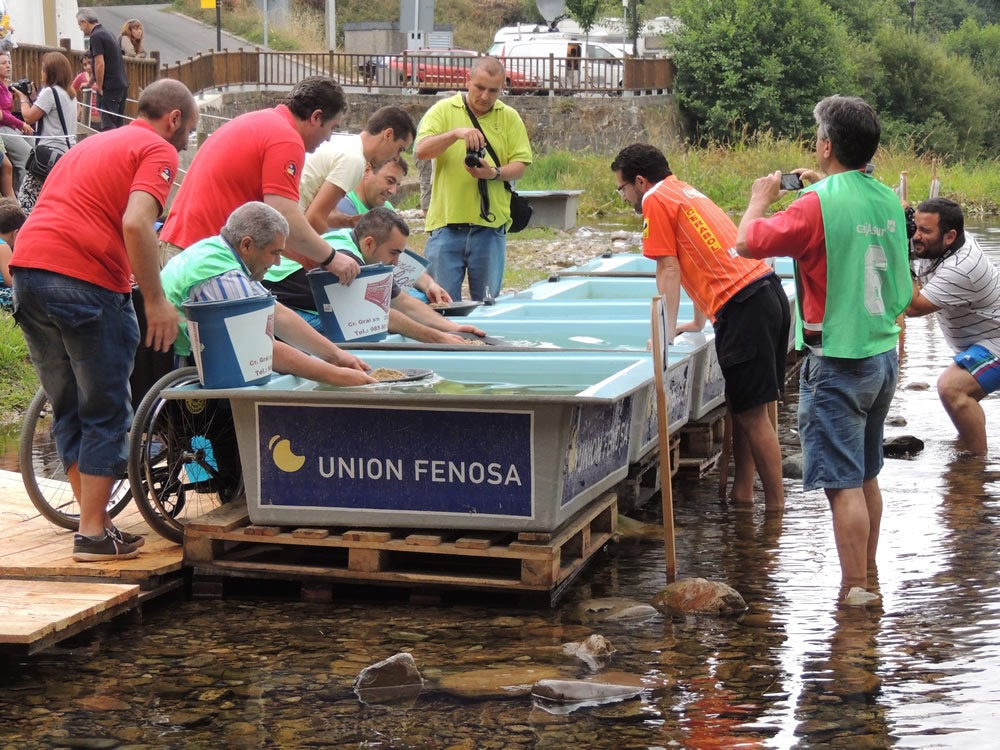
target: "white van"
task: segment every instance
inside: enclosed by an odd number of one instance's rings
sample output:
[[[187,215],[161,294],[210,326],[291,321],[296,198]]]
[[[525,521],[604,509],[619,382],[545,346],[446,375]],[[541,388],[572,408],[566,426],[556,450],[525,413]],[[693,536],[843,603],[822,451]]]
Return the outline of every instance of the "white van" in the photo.
[[[515,72],[529,79],[538,79],[542,89],[582,89],[592,90],[596,93],[620,93],[623,81],[624,64],[621,52],[610,45],[600,42],[588,42],[551,33],[534,35],[523,35],[519,38],[496,41],[486,53],[501,60],[510,75]]]

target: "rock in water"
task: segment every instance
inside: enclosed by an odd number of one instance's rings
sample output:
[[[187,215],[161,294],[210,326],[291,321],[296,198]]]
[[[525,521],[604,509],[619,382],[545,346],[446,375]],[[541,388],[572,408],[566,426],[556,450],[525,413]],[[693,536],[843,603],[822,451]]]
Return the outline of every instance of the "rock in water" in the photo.
[[[423,680],[410,653],[402,652],[387,659],[363,669],[354,680],[354,689],[360,700],[369,704],[408,701],[416,698],[423,686]]]
[[[613,597],[586,600],[575,606],[574,613],[579,622],[598,622],[643,619],[659,615],[655,608],[647,604],[625,598]]]
[[[734,589],[725,583],[698,578],[681,579],[670,584],[656,595],[653,600],[653,606],[664,612],[686,614],[714,614],[725,615],[740,614],[746,610],[747,606],[742,596]]]
[[[909,435],[891,437],[883,440],[883,455],[893,457],[911,455],[919,452],[924,449],[924,442],[916,437]]]
[[[597,668],[616,651],[608,639],[599,634],[593,634],[581,642],[565,643],[562,648],[564,653],[577,656],[593,669]]]
[[[593,706],[627,700],[636,697],[642,693],[642,688],[634,686],[591,682],[579,680],[562,680],[550,679],[538,681],[532,688],[531,695],[537,701],[536,705],[551,713],[564,714],[586,706]]]
[[[539,681],[549,679],[559,679],[564,673],[556,667],[544,665],[501,668],[488,668],[447,675],[440,679],[439,686],[442,690],[458,697],[479,699],[484,698],[517,698],[530,694],[533,685]]]
[[[858,587],[851,587],[844,599],[844,604],[855,606],[864,606],[868,604],[879,600],[880,596],[876,594],[869,592],[862,588]]]

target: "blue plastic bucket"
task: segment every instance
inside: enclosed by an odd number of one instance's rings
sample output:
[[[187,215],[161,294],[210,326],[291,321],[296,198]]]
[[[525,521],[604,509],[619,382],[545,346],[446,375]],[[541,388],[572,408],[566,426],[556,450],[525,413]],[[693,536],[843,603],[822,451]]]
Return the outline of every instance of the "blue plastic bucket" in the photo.
[[[188,333],[202,386],[206,388],[226,388],[265,384],[270,378],[272,368],[275,297],[268,295],[232,300],[196,302],[185,301],[182,306],[188,322]]]
[[[336,275],[322,269],[315,269],[307,273],[324,335],[333,342],[379,341],[385,338],[388,328],[388,318],[393,282],[393,267],[382,264],[362,266],[358,277],[349,285],[341,284]]]

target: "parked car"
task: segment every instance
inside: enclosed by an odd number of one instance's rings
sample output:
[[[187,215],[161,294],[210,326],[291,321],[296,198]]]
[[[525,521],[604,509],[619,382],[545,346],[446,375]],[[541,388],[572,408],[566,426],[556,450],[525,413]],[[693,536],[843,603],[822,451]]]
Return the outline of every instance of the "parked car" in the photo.
[[[421,93],[436,93],[442,90],[465,90],[472,63],[481,54],[475,51],[456,49],[418,49],[395,55],[370,58],[359,66],[364,77],[374,84],[405,86],[416,89]],[[505,84],[509,93],[526,93],[538,90],[540,86],[539,79],[517,72],[507,74]]]
[[[543,89],[553,88],[570,90],[591,89],[597,92],[621,92],[624,75],[624,64],[621,52],[608,44],[596,42],[587,42],[550,33],[535,34],[520,38],[497,41],[488,49],[488,54],[496,57],[504,63],[510,77],[519,76],[538,81]]]

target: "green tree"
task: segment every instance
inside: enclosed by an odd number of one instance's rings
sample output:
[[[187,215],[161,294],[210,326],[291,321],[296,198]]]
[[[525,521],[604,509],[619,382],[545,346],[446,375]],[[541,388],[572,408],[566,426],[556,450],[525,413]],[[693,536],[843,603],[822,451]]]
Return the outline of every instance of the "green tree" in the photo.
[[[677,96],[683,114],[687,117],[697,140],[734,140],[746,133],[769,131],[781,136],[800,137],[813,131],[812,108],[824,95],[849,89],[847,32],[830,9],[817,0],[680,0],[674,8],[684,25],[676,40]]]
[[[980,74],[1000,83],[1000,25],[996,24],[981,26],[973,19],[966,19],[958,29],[943,36],[941,42],[944,49],[953,54],[967,58]]]
[[[891,139],[908,138],[917,151],[960,159],[973,159],[996,152],[991,111],[996,105],[995,88],[979,76],[967,59],[949,54],[940,46],[918,35],[901,34],[885,28],[877,33],[868,50],[870,64],[862,66],[861,84],[867,98],[880,114],[887,137]]]
[[[587,35],[596,23],[599,15],[603,8],[603,0],[566,0],[566,9],[571,17],[576,21]]]

